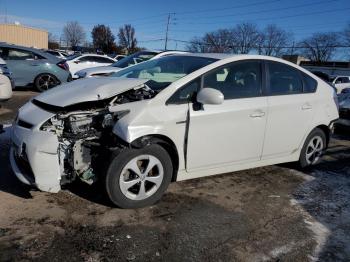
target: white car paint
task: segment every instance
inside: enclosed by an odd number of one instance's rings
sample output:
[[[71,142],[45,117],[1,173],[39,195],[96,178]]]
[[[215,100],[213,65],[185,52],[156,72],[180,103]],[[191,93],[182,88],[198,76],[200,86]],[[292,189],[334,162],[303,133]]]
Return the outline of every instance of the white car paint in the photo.
[[[337,107],[333,99],[334,92],[327,83],[297,65],[276,58],[253,55],[241,55],[233,56],[213,54],[189,54],[189,56],[215,57],[219,60],[195,71],[175,81],[153,98],[122,104],[110,104],[108,108],[109,112],[129,112],[113,125],[113,133],[120,139],[129,144],[142,137],[155,135],[169,139],[175,145],[179,160],[177,181],[268,165],[294,161],[299,159],[302,147],[306,138],[314,128],[321,125],[327,127],[338,117]],[[166,104],[167,100],[180,88],[186,84],[214,69],[227,64],[251,59],[273,61],[284,64],[299,70],[317,81],[318,88],[315,93],[278,96],[271,96],[225,100],[221,105],[203,105],[203,110],[195,111],[191,103],[179,104]],[[54,118],[55,114],[40,108],[32,102],[29,102],[19,110],[18,118],[13,126],[12,136],[13,146],[11,156],[11,165],[17,176],[23,183],[34,184],[43,191],[56,192],[60,189],[60,181],[63,174],[62,160],[58,148],[57,135],[40,129],[47,120]],[[73,105],[93,98],[97,101],[102,97],[140,88],[142,81],[127,79],[95,78],[64,85],[35,97],[40,102],[57,106]],[[30,181],[23,172],[19,171],[15,156],[24,154],[27,156],[35,178],[35,182]],[[21,119],[31,124],[33,128],[25,128],[18,123]],[[188,148],[185,147],[186,125],[188,125]],[[63,100],[65,92],[69,103]],[[96,85],[97,91],[91,87]],[[117,91],[112,91],[113,85]]]
[[[99,76],[113,73],[121,70],[124,69],[119,67],[113,66],[99,66],[97,67],[93,67],[77,71],[74,77],[75,78],[84,78],[88,77]],[[188,52],[178,51],[149,51],[145,50],[145,52],[153,52],[156,54],[149,60],[160,58],[165,56],[174,55],[186,54]]]
[[[107,56],[103,55],[91,54],[83,54],[71,59],[69,59],[66,61],[69,66],[69,69],[73,78],[78,78],[75,74],[77,73],[76,72],[81,70],[84,69],[99,66],[107,66],[116,62],[116,60]],[[106,60],[104,61],[99,61],[101,60]]]
[[[12,96],[12,83],[9,77],[10,77],[10,72],[9,72],[7,67],[6,66],[6,62],[2,59],[0,57],[0,101],[4,101],[10,99]]]
[[[340,94],[344,88],[350,88],[350,76],[336,76],[332,82],[332,83],[336,89],[337,90],[337,94]]]

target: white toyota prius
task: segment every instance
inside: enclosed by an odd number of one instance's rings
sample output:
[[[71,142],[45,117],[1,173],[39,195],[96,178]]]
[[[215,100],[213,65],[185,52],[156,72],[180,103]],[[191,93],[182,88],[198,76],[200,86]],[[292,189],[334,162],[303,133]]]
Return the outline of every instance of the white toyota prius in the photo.
[[[116,205],[123,208],[136,208],[152,204],[160,199],[171,181],[178,181],[279,163],[298,161],[302,167],[317,164],[329,141],[333,123],[338,117],[337,98],[332,87],[301,67],[277,58],[253,55],[185,54],[152,60],[121,70],[110,77],[92,78],[65,84],[42,93],[21,107],[12,129],[12,145],[10,158],[13,171],[22,182],[33,185],[44,191],[57,192],[66,184],[78,179],[90,184],[100,181],[109,199]]]

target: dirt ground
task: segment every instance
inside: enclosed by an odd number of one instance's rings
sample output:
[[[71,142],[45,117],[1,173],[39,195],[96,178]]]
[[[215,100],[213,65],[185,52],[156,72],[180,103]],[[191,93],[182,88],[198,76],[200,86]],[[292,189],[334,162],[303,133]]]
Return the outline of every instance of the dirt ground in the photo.
[[[271,166],[171,184],[163,199],[154,206],[135,210],[124,210],[111,207],[103,197],[99,188],[78,182],[57,194],[41,192],[21,184],[11,172],[8,159],[9,140],[7,127],[5,134],[0,135],[0,261],[259,261],[350,261],[350,134],[343,131],[341,135],[334,136],[323,162],[318,166],[306,171],[299,171],[292,165]],[[15,109],[36,93],[27,91],[16,91],[12,100],[6,103],[0,111],[0,123],[10,123],[15,115]]]

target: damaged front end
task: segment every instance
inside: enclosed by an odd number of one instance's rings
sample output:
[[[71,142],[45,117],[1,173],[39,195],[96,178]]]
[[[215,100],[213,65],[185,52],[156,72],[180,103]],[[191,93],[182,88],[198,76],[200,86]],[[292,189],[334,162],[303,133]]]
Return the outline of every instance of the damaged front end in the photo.
[[[148,85],[143,85],[106,99],[84,102],[79,103],[62,107],[48,104],[36,99],[32,99],[32,104],[36,105],[41,111],[50,112],[52,116],[40,126],[36,132],[42,134],[57,138],[57,151],[56,160],[58,163],[60,176],[59,183],[59,187],[72,182],[78,178],[83,181],[89,184],[94,183],[105,170],[103,169],[108,165],[107,161],[112,151],[119,150],[128,145],[112,132],[114,126],[121,118],[127,115],[131,111],[123,109],[115,112],[110,111],[111,106],[115,109],[119,105],[153,98],[157,93],[146,86]],[[32,167],[35,184],[40,190],[53,192],[58,190],[48,190],[45,188],[58,188],[55,186],[40,186],[35,176],[45,176],[48,174],[36,174],[36,169]],[[29,143],[25,143],[32,148],[39,148],[39,146],[32,145]],[[57,179],[52,175],[52,184],[56,183]],[[17,142],[19,148],[24,142]],[[14,129],[22,129],[21,127],[15,126]],[[24,140],[17,137],[17,141]],[[36,159],[35,162],[40,162],[40,159]],[[53,155],[51,151],[46,153]],[[20,176],[15,172],[18,178]],[[29,163],[31,166],[32,159]],[[29,141],[31,139],[23,139]]]
[[[128,113],[128,111],[123,111],[111,113],[105,108],[99,109],[92,109],[84,111],[76,111],[64,113],[59,113],[42,125],[41,130],[56,134],[59,142],[58,149],[58,154],[62,178],[61,185],[72,182],[78,177],[83,181],[89,184],[95,182],[97,178],[95,172],[98,168],[97,164],[99,157],[107,152],[112,148],[119,145],[116,137],[112,133],[112,128],[119,119]]]

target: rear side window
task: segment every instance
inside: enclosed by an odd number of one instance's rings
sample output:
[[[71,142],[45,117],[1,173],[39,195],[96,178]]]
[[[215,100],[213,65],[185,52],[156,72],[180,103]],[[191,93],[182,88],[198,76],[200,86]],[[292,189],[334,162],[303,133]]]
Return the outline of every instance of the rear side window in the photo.
[[[269,74],[267,85],[269,95],[281,95],[298,94],[303,92],[303,84],[300,72],[292,67],[281,63],[268,61],[267,66]]]
[[[303,84],[304,82],[303,89],[304,93],[312,93],[316,92],[317,86],[317,81],[311,77],[306,74],[302,73],[303,77]]]

